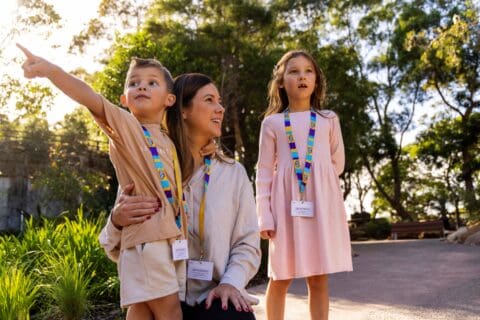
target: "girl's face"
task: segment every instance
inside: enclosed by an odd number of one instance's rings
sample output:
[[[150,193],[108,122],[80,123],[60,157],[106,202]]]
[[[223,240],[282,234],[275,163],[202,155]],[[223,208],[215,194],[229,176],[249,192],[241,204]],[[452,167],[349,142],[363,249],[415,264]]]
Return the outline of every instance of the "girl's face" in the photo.
[[[214,84],[210,83],[200,88],[191,101],[189,107],[182,111],[183,118],[188,128],[189,134],[195,136],[199,135],[209,139],[221,136],[221,129],[225,110],[221,104],[220,94]]]
[[[316,75],[315,68],[311,61],[303,55],[298,56],[290,59],[286,64],[283,76],[283,81],[279,88],[284,88],[290,101],[295,100],[295,101],[306,100],[310,101],[310,97],[315,89],[316,83]]]

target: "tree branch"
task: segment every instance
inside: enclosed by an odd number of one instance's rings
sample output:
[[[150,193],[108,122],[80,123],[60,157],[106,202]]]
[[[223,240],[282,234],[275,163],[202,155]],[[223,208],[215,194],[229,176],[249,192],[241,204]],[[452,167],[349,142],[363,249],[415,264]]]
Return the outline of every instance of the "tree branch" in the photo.
[[[399,158],[402,150],[403,139],[404,135],[408,129],[413,119],[414,114],[416,106],[416,101],[417,99],[420,86],[420,84],[418,81],[415,90],[414,98],[412,104],[412,111],[410,115],[410,117],[407,123],[403,129],[402,130],[400,137],[399,147],[397,153],[398,154],[394,157],[397,159]]]
[[[376,186],[382,195],[386,198],[389,203],[394,203],[394,199],[389,195],[376,178],[372,168],[370,166],[366,153],[361,150],[358,150],[361,152],[359,152],[363,159],[366,167],[370,175]]]
[[[461,110],[454,106],[450,103],[447,101],[442,92],[440,87],[439,87],[438,83],[435,78],[434,83],[435,87],[441,98],[444,103],[445,104],[451,109],[458,113],[461,117],[464,117],[464,115],[461,111]]]

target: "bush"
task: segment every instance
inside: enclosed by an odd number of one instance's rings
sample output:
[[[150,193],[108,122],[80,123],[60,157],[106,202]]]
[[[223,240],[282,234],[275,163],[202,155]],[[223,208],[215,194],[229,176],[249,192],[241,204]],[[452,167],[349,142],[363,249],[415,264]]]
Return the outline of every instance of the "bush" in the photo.
[[[378,219],[372,220],[365,224],[363,228],[367,237],[377,239],[387,239],[391,232],[391,225],[389,221],[385,218],[380,218]]]
[[[95,288],[89,284],[92,278],[88,271],[90,268],[84,265],[78,261],[75,254],[63,256],[56,254],[51,254],[47,256],[47,260],[51,266],[45,273],[48,280],[45,286],[45,292],[47,296],[51,301],[49,312],[49,318],[59,318],[67,320],[80,320],[91,309],[89,300],[92,298]]]
[[[49,219],[44,218],[38,219],[30,218],[27,222],[25,231],[21,236],[6,235],[0,236],[0,319],[29,319],[29,313],[35,314],[37,318],[60,319],[80,319],[99,305],[103,308],[111,303],[118,304],[119,286],[115,264],[109,260],[98,242],[98,236],[105,222],[105,215],[92,219],[84,218],[83,210],[79,209],[75,219],[64,217]]]
[[[0,266],[0,319],[7,320],[26,320],[30,319],[30,310],[33,306],[38,289],[38,287],[32,278],[26,274],[22,268],[18,266],[9,266],[3,262]]]

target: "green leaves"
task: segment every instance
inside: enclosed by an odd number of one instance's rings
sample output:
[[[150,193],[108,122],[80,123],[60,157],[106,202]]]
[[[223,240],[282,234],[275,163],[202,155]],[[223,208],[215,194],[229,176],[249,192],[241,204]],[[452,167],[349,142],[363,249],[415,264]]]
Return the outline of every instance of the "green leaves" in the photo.
[[[0,318],[6,320],[26,320],[30,319],[30,310],[34,304],[39,288],[32,277],[28,275],[22,267],[13,265],[7,265],[1,262],[0,263]]]
[[[0,85],[0,92],[4,93],[0,97],[0,112],[7,112],[9,106],[13,106],[17,114],[16,119],[29,116],[45,116],[45,110],[50,109],[53,104],[53,98],[54,96],[50,88],[45,87],[34,83],[24,83],[5,74],[1,80]]]
[[[25,232],[20,237],[0,235],[0,319],[29,319],[30,310],[34,310],[44,318],[81,319],[90,311],[99,305],[109,302],[117,302],[119,286],[115,264],[108,259],[98,242],[98,235],[105,222],[105,216],[101,215],[97,218],[89,220],[84,217],[83,210],[79,209],[74,220],[62,216],[54,220],[44,218],[37,220],[30,218],[27,223]]]
[[[49,25],[58,24],[61,19],[60,15],[56,12],[53,6],[42,0],[19,0],[18,4],[20,8],[25,9],[25,15],[20,15],[18,21],[27,25],[35,26],[42,25]]]

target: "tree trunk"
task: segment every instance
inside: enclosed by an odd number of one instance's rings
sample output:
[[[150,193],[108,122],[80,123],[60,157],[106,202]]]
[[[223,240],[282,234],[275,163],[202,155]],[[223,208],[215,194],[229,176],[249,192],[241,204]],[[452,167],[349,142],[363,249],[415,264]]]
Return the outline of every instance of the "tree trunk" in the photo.
[[[476,142],[476,139],[472,139],[472,133],[468,130],[471,120],[470,113],[466,113],[464,117],[462,117],[462,144],[461,151],[462,155],[461,176],[465,184],[465,206],[469,214],[474,213],[478,208],[477,202],[475,194],[474,177],[473,178],[474,172],[472,168],[473,157],[472,156],[471,151],[474,146]]]
[[[399,161],[398,157],[395,156],[390,159],[391,161],[390,163],[392,167],[393,179],[393,196],[391,197],[392,201],[389,202],[395,210],[397,214],[401,219],[402,221],[407,220],[413,220],[410,214],[403,205],[402,202],[401,185],[402,181]]]

